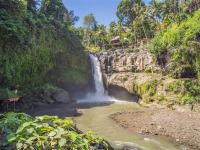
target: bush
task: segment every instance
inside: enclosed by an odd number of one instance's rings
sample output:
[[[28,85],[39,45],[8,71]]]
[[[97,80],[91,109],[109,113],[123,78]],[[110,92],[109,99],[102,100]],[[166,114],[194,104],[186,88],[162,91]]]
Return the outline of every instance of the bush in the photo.
[[[3,99],[13,98],[18,97],[18,94],[13,91],[12,91],[7,88],[1,88],[0,91],[0,98]]]
[[[192,95],[190,94],[192,93],[187,93],[183,95],[181,99],[181,104],[193,104],[196,100],[196,98]]]
[[[194,68],[189,65],[184,65],[182,66],[181,66],[176,69],[171,73],[173,78],[177,79],[182,78],[195,78],[196,77],[196,73],[194,69]]]
[[[4,132],[5,128],[11,128],[12,130],[12,134],[9,134],[7,140],[9,144],[16,145],[14,149],[21,150],[21,149],[26,150],[35,149],[33,150],[50,149],[67,150],[79,149],[83,150],[94,149],[107,149],[109,148],[109,144],[103,139],[99,137],[95,137],[91,132],[84,134],[74,126],[72,120],[68,119],[61,119],[57,117],[53,116],[40,116],[42,117],[38,117],[31,119],[18,118],[18,123],[17,125],[13,124],[6,124],[0,129]],[[2,121],[3,119],[3,124],[8,118],[9,120],[8,115],[4,115]],[[22,114],[28,118],[32,118],[31,117],[24,114]],[[14,115],[18,116],[20,114],[11,113]],[[12,125],[13,127],[10,126]]]
[[[180,80],[175,80],[177,81],[174,81],[170,83],[167,85],[166,86],[165,91],[169,92],[178,93],[182,92],[183,84],[184,83]]]
[[[200,98],[200,85],[198,81],[194,80],[195,81],[187,80],[184,83],[184,91],[182,92],[181,99],[181,103],[184,104],[192,104],[200,101],[199,96]]]
[[[12,137],[13,137],[15,133],[19,126],[20,126],[24,123],[28,121],[31,121],[32,119],[33,118],[23,113],[17,113],[9,112],[11,113],[7,113],[0,116],[0,132],[2,136],[3,134],[2,139],[2,141],[0,141],[0,149],[6,149],[5,147],[9,146],[8,145],[8,140]]]
[[[143,99],[146,102],[150,102],[154,101],[153,95],[154,97],[155,93],[156,95],[158,82],[157,80],[153,80],[151,81],[147,81],[141,84],[133,83],[133,91],[140,95]]]
[[[173,24],[167,29],[157,34],[152,41],[153,42],[149,45],[150,51],[157,59],[163,52],[167,51],[170,55],[171,60],[174,66],[174,68],[179,68],[172,75],[176,77],[174,78],[189,77],[194,77],[196,76],[196,72],[198,73],[198,77],[200,77],[200,61],[199,56],[200,50],[199,46],[200,22],[200,10],[196,11],[194,14],[183,21],[179,24],[175,23]],[[191,66],[185,66],[189,64]]]
[[[144,83],[140,85],[139,86],[139,90],[141,94],[142,96],[142,94],[146,94],[150,96],[151,96],[155,95],[157,88],[157,80],[152,80],[154,81],[147,81]]]

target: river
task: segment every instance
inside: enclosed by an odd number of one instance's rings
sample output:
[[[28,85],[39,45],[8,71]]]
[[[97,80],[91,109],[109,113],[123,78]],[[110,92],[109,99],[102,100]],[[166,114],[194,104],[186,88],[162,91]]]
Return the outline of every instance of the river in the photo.
[[[176,144],[168,138],[159,136],[149,136],[141,135],[136,133],[132,133],[118,125],[113,120],[109,118],[109,114],[110,115],[117,112],[128,111],[135,111],[141,109],[141,106],[134,102],[121,101],[109,96],[104,88],[101,71],[100,64],[96,56],[90,55],[91,60],[93,68],[93,74],[95,85],[96,92],[87,94],[86,97],[78,100],[79,105],[87,106],[80,109],[80,111],[84,114],[75,118],[78,128],[86,132],[92,130],[98,135],[103,137],[110,142],[112,146],[116,149],[122,149],[126,147],[130,149],[141,150],[185,150],[185,147]]]

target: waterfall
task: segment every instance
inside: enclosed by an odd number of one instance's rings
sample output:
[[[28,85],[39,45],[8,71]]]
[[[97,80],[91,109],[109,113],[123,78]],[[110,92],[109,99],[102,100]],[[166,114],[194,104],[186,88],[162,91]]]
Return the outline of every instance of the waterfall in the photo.
[[[100,63],[97,57],[91,54],[90,53],[91,64],[92,62],[93,75],[95,87],[95,92],[94,94],[96,95],[103,96],[105,95],[105,91],[103,83],[102,74],[101,70]]]
[[[85,98],[78,100],[79,103],[85,102],[94,103],[108,102],[117,101],[115,98],[111,97],[107,94],[107,92],[104,87],[102,75],[101,69],[100,62],[96,56],[91,54],[90,55],[89,54],[90,58],[91,61],[93,74],[95,91],[94,93],[88,93]]]

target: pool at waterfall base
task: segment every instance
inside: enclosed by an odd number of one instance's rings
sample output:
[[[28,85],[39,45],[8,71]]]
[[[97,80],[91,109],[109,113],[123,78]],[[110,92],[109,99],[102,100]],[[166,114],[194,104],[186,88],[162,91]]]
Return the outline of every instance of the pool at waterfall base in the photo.
[[[140,105],[134,102],[121,101],[115,98],[108,95],[104,87],[101,70],[100,63],[97,57],[91,54],[90,57],[92,63],[95,88],[96,89],[94,93],[89,93],[83,98],[77,101],[78,105],[82,106],[80,110],[82,115],[74,118],[77,124],[78,128],[86,132],[89,131],[94,131],[98,135],[103,137],[110,142],[114,149],[119,150],[123,149],[144,150],[187,150],[183,145],[178,145],[167,137],[155,136],[147,136],[135,133],[132,133],[122,127],[114,122],[109,116],[114,113],[126,111],[136,111],[141,109]]]

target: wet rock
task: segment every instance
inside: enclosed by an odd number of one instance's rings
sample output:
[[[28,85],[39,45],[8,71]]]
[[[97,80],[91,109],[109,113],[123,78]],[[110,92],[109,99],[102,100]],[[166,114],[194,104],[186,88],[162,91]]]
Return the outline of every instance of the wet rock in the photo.
[[[139,150],[136,148],[124,147],[122,150]]]
[[[48,97],[48,98],[45,99],[46,103],[51,104],[55,102],[53,99]]]
[[[108,87],[108,94],[118,99],[122,100],[131,101],[138,102],[138,96],[134,94],[132,94],[125,89],[125,88],[115,85],[110,84]]]
[[[52,96],[52,97],[56,102],[65,103],[70,103],[71,101],[71,99],[68,92],[62,89],[60,89],[56,91]]]
[[[112,143],[112,145],[114,149],[115,150],[141,150],[138,148],[137,147],[134,143],[127,142],[116,141],[114,141],[116,142]]]

